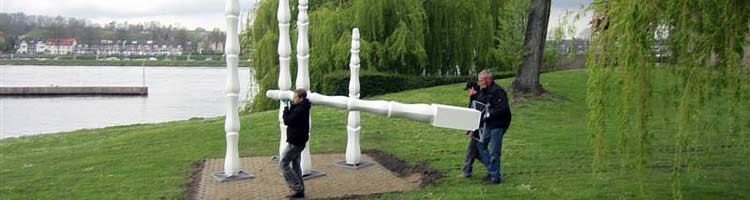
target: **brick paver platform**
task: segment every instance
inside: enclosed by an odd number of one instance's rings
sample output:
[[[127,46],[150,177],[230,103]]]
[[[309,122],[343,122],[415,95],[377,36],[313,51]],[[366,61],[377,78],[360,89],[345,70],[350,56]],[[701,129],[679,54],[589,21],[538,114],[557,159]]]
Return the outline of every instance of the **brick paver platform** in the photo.
[[[419,188],[420,174],[414,174],[407,177],[399,177],[376,162],[371,166],[356,170],[335,167],[334,163],[345,158],[345,154],[321,154],[312,156],[313,169],[327,173],[327,176],[320,177],[305,181],[307,199],[330,198],[384,193],[411,190]],[[253,179],[234,181],[221,183],[212,177],[211,173],[223,171],[223,159],[206,160],[200,174],[201,178],[196,191],[192,194],[195,199],[281,199],[288,194],[288,188],[284,182],[277,164],[271,162],[270,156],[263,157],[251,157],[241,158],[242,168],[257,176]],[[366,154],[362,154],[362,160],[375,161]]]

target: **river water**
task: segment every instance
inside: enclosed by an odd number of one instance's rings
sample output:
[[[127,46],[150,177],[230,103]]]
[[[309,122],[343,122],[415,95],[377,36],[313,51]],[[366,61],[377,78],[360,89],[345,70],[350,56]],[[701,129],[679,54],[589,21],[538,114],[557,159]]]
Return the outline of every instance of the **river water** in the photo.
[[[149,92],[148,96],[0,96],[0,138],[5,138],[102,127],[140,123],[153,123],[188,119],[192,117],[213,117],[226,115],[226,98],[225,94],[226,74],[226,67],[140,67],[104,66],[15,66],[1,65],[0,70],[0,86],[140,86],[145,83]],[[251,99],[254,94],[249,94],[250,72],[249,68],[239,68],[242,106],[246,100]]]

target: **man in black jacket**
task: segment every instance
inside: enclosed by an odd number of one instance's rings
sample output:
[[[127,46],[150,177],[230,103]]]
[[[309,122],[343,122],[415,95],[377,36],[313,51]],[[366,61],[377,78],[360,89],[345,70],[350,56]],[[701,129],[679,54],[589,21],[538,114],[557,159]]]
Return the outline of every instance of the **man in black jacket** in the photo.
[[[307,91],[303,89],[298,89],[294,91],[294,95],[291,106],[285,106],[283,113],[283,120],[287,127],[287,148],[285,149],[280,162],[280,167],[283,172],[283,176],[291,191],[291,195],[286,196],[292,198],[300,198],[304,197],[304,186],[300,164],[301,153],[304,149],[309,137],[309,119],[311,104],[307,97]]]
[[[502,87],[498,86],[493,80],[491,72],[484,70],[479,73],[479,81],[482,88],[479,93],[477,99],[488,105],[486,111],[482,113],[482,123],[480,128],[484,128],[482,134],[485,134],[479,146],[479,153],[484,163],[487,164],[488,171],[488,175],[485,181],[489,184],[498,184],[502,181],[501,164],[501,154],[503,137],[509,126],[511,121],[511,113],[508,101],[507,94]]]

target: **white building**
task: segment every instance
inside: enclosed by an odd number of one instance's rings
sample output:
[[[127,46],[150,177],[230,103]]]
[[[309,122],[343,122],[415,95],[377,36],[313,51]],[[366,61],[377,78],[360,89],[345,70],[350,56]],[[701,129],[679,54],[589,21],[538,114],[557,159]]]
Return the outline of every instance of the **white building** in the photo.
[[[47,45],[48,50],[49,48],[49,54],[54,55],[62,55],[73,54],[75,51],[75,49],[77,42],[75,38],[65,38],[59,39],[53,38],[48,40]]]
[[[43,41],[39,40],[41,41],[37,41],[35,46],[36,54],[46,54],[47,52],[47,43]]]
[[[20,44],[18,49],[16,50],[16,54],[28,54],[29,52],[28,53],[29,47],[29,43],[28,45],[27,41],[23,40]]]
[[[139,41],[135,40],[130,41],[120,40],[115,41],[111,40],[89,41],[92,43],[80,43],[74,38],[64,38],[58,39],[52,38],[44,41],[24,40],[17,46],[16,54],[63,55],[72,55],[70,54],[85,55],[122,56],[178,56],[183,54],[184,47],[182,43],[170,42],[160,43],[150,40]]]

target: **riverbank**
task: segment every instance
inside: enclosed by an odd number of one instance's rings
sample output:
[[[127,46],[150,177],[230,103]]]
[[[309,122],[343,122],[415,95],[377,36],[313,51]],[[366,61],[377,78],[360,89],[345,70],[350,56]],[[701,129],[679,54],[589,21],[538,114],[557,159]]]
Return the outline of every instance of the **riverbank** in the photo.
[[[76,60],[62,59],[57,60],[51,59],[42,60],[30,59],[4,59],[0,61],[0,65],[38,65],[73,66],[162,66],[185,67],[226,67],[226,63],[221,60],[213,60],[209,61],[203,60],[194,60],[190,61],[184,60],[173,60],[169,61],[159,60],[94,60],[80,59]],[[250,62],[246,61],[239,61],[239,67],[250,67]]]
[[[225,87],[226,81],[226,67],[196,67],[132,66],[26,66],[4,65],[0,67],[1,78],[1,87],[35,87],[100,86],[139,86],[148,87],[148,96],[94,96],[88,95],[66,96],[12,96],[0,95],[0,138],[75,130],[85,128],[100,128],[109,126],[139,123],[152,123],[186,119],[195,116],[205,117],[223,115],[226,111]],[[252,70],[248,67],[238,68],[242,103],[252,98]]]
[[[499,185],[484,185],[480,183],[485,169],[477,163],[472,178],[459,177],[468,138],[460,131],[438,128],[416,121],[362,113],[361,149],[379,149],[414,164],[424,161],[444,175],[435,184],[415,191],[383,194],[376,198],[385,199],[672,199],[672,163],[675,155],[674,132],[674,106],[657,104],[654,108],[650,130],[648,162],[640,183],[635,177],[633,167],[620,165],[621,161],[613,152],[604,160],[597,179],[592,179],[591,166],[593,155],[586,118],[586,83],[588,73],[583,69],[542,74],[541,83],[555,96],[541,100],[530,100],[512,106],[513,122],[504,139],[502,163],[504,182]],[[186,197],[192,165],[203,159],[223,158],[226,148],[223,116],[153,124],[139,124],[0,140],[0,195],[4,199],[179,199]],[[682,172],[681,187],[684,196],[693,199],[748,199],[750,181],[746,147],[730,143],[726,134],[702,134],[699,139],[691,142],[691,170]],[[270,157],[278,152],[278,111],[268,111],[241,116],[241,129],[239,139],[239,152],[241,157],[264,156]],[[343,153],[347,147],[346,128],[347,111],[317,106],[312,108],[311,154]],[[412,103],[436,103],[465,106],[467,99],[461,83],[376,96],[371,99]],[[726,133],[726,122],[716,122],[716,132]],[[673,83],[667,76],[658,76],[657,85]],[[608,131],[611,146],[616,144],[617,131]],[[498,80],[499,85],[507,87],[513,79]],[[313,166],[334,164],[312,161]],[[660,87],[655,93],[665,92],[669,87]],[[615,124],[608,130],[615,130]]]

